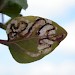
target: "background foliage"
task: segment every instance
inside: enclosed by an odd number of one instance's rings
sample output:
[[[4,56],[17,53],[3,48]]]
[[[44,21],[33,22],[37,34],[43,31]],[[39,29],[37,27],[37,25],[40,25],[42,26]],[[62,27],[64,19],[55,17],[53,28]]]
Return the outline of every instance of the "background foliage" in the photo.
[[[27,0],[1,0],[0,3],[0,13],[6,14],[7,15],[11,17],[12,18],[18,16],[21,10],[22,9],[26,9],[28,7]]]

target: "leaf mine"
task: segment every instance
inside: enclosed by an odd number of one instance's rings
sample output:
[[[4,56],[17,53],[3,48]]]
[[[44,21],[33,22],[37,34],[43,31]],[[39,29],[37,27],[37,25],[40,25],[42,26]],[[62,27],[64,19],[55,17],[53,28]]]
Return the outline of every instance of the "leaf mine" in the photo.
[[[38,60],[42,58],[46,55],[53,51],[53,49],[55,49],[62,40],[66,37],[67,33],[64,29],[57,24],[51,20],[44,18],[36,16],[27,16],[25,17],[16,17],[15,19],[11,20],[11,21],[7,26],[7,27],[6,31],[8,36],[9,48],[11,53],[15,60],[21,63],[27,63],[32,62]]]

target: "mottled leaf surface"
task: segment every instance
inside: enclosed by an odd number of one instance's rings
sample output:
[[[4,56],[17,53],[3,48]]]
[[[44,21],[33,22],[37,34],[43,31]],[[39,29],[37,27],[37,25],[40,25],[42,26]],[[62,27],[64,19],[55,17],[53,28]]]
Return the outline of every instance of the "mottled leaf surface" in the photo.
[[[6,31],[8,36],[8,44],[7,44],[12,55],[15,60],[20,63],[28,63],[38,60],[42,58],[46,55],[53,51],[59,44],[67,35],[67,33],[65,29],[64,29],[56,23],[55,22],[48,19],[42,18],[43,17],[33,16],[27,16],[25,17],[17,17],[12,20],[8,23]]]

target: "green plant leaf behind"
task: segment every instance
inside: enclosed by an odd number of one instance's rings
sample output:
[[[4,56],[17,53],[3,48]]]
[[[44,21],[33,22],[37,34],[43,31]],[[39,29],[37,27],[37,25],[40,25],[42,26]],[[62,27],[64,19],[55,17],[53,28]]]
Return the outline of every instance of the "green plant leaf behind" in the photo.
[[[28,7],[27,2],[27,0],[1,0],[0,5],[0,13],[6,14],[7,15],[11,17],[12,18],[18,16],[21,10],[22,9],[26,9]]]

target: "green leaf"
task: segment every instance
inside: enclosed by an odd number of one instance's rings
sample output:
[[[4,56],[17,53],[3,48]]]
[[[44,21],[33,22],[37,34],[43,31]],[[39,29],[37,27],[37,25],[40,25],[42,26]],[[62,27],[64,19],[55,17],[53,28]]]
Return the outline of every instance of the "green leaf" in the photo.
[[[8,23],[6,31],[8,36],[8,41],[4,43],[3,41],[1,42],[7,45],[8,46],[11,53],[13,57],[17,62],[22,63],[28,63],[33,62],[39,60],[45,56],[53,51],[59,44],[67,35],[66,29],[65,31],[63,28],[53,21],[51,21],[51,20],[36,16],[28,16],[24,17],[17,17],[13,19]]]
[[[26,9],[28,5],[27,4],[27,0],[11,0],[12,2],[18,4],[19,5],[24,9]]]
[[[11,43],[10,41],[9,48],[11,53],[13,57],[17,62],[22,63],[28,63],[41,59],[44,55],[43,54],[39,54],[38,50],[37,49],[37,38],[31,38],[30,40],[26,39],[24,39],[20,41],[15,42]]]
[[[28,7],[27,2],[27,0],[1,0],[1,1],[0,5],[1,3],[0,8],[0,13],[3,13],[13,18],[14,17],[18,16],[20,13],[21,9],[26,9]]]

